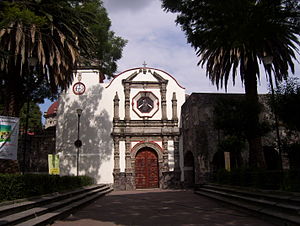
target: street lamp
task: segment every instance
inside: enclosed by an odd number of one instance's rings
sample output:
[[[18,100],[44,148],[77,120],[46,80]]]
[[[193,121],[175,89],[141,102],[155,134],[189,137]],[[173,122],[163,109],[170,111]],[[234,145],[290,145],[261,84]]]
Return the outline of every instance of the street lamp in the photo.
[[[76,111],[77,113],[78,119],[77,123],[78,121],[77,132],[77,139],[74,144],[77,149],[77,159],[76,157],[77,163],[77,177],[79,174],[79,154],[80,148],[82,145],[82,141],[80,139],[80,118],[83,110],[81,109],[77,109]]]
[[[26,161],[27,143],[28,130],[29,118],[30,107],[31,95],[29,88],[29,77],[32,76],[33,76],[34,68],[37,64],[38,63],[38,59],[35,57],[28,57],[28,70],[26,76],[26,88],[25,92],[26,98],[26,113],[25,128],[23,131],[23,137],[24,135],[23,144],[23,162],[22,173],[25,174],[26,168]],[[32,71],[32,75],[31,73]]]
[[[277,115],[275,103],[275,95],[272,78],[271,71],[272,71],[272,67],[273,57],[271,56],[266,56],[262,59],[266,69],[269,79],[271,90],[271,99],[274,109],[275,124],[277,141],[278,151],[279,153],[280,169],[282,169],[282,154],[280,137],[279,128],[278,116]]]

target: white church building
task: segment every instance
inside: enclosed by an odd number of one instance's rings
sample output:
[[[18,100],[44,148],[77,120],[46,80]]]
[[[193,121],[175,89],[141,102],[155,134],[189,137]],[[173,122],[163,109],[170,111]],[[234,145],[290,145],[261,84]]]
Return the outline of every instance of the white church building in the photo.
[[[168,73],[158,69],[146,67],[141,67],[127,70],[121,73],[108,83],[101,83],[99,73],[93,70],[81,70],[77,71],[74,81],[68,90],[61,94],[57,111],[56,142],[56,151],[60,157],[60,167],[61,175],[87,175],[95,178],[97,183],[112,183],[117,190],[130,190],[140,188],[162,188],[177,187],[183,179],[183,156],[180,134],[180,123],[181,107],[185,100],[185,89]],[[74,143],[78,138],[82,143],[81,147],[77,148]],[[77,112],[78,108],[82,110],[80,117]]]

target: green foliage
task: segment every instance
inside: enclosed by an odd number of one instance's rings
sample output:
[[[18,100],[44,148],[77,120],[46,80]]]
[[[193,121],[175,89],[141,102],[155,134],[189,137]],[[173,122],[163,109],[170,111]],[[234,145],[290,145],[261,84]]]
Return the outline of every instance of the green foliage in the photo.
[[[295,175],[295,171],[290,171],[286,172],[280,171],[268,171],[264,169],[248,169],[235,169],[230,172],[225,170],[220,170],[216,173],[214,177],[213,182],[223,184],[236,186],[249,187],[263,189],[280,190],[278,189],[284,190],[288,190],[299,191],[295,184],[299,184],[299,177],[293,175]],[[297,175],[299,176],[299,171]]]
[[[248,103],[247,138],[249,145],[249,164],[254,167],[265,167],[262,151],[259,122],[259,116],[257,112],[258,101],[257,86],[257,80],[260,76],[260,65],[265,56],[275,56],[270,66],[273,70],[274,76],[276,81],[280,81],[287,78],[289,73],[289,68],[294,73],[294,62],[300,43],[298,38],[300,34],[299,24],[300,18],[300,12],[298,0],[277,0],[273,1],[267,0],[197,0],[162,0],[162,5],[165,11],[169,11],[177,14],[176,23],[180,25],[186,36],[188,41],[195,50],[197,57],[199,57],[198,65],[206,66],[206,74],[217,88],[225,86],[226,91],[231,76],[234,84],[238,70],[241,79],[244,84],[246,97]]]
[[[259,1],[247,0],[201,0],[197,1],[191,0],[162,0],[163,8],[167,11],[177,13],[177,17],[176,21],[182,28],[186,35],[188,41],[195,49],[197,55],[200,59],[198,65],[206,65],[208,75],[212,81],[216,83],[217,87],[224,85],[226,89],[228,80],[231,74],[233,81],[239,68],[242,81],[245,81],[245,88],[247,79],[255,80],[252,74],[259,76],[259,59],[267,55],[274,56],[273,64],[276,79],[280,80],[287,77],[289,67],[294,70],[293,59],[297,59],[294,52],[299,45],[299,41],[297,36],[300,32],[299,25],[300,18],[299,13],[299,4],[298,0],[278,0],[274,1],[264,0]]]
[[[275,106],[274,103],[273,105],[271,99],[269,102],[273,111],[274,112],[278,115],[280,120],[290,129],[293,130],[300,131],[300,116],[299,118],[300,112],[300,85],[297,79],[296,78],[292,78],[283,83],[281,83],[278,87],[275,94]]]
[[[34,103],[35,102],[29,102],[29,106],[28,129],[29,132],[40,131],[42,128],[42,113],[40,110],[39,105]],[[27,113],[27,103],[25,103],[21,109],[20,114],[20,129],[23,130],[25,129]],[[4,113],[4,106],[0,96],[0,115],[3,115]]]
[[[3,5],[3,9],[0,13],[0,17],[3,18],[0,22],[0,28],[5,27],[9,27],[12,21],[18,21],[23,24],[29,25],[32,24],[36,24],[37,26],[41,26],[45,24],[46,24],[46,19],[45,17],[36,15],[35,13],[30,10],[26,8],[26,6],[23,2],[19,2],[17,5],[11,2],[4,1]]]
[[[284,152],[288,153],[290,169],[296,170],[300,170],[300,144],[298,140],[298,143],[296,142],[290,144],[284,143],[284,145],[282,147]]]
[[[25,193],[24,189],[22,177],[21,175],[3,174],[1,175],[0,173],[0,201],[11,200],[15,199],[19,199],[25,197],[24,193]]]
[[[228,152],[237,153],[241,151],[245,146],[245,140],[243,140],[239,138],[236,136],[228,136],[222,140],[219,145],[219,150],[224,152]]]
[[[65,176],[49,175],[27,174],[23,175],[11,174],[0,174],[0,201],[12,200],[17,199],[25,198],[47,194],[57,192],[65,191],[93,184],[93,179],[89,177],[85,176],[81,176],[77,177],[73,176]]]
[[[86,13],[94,15],[96,23],[89,24],[89,31],[93,34],[95,42],[95,48],[90,50],[94,55],[87,60],[83,60],[83,63],[87,65],[91,65],[99,67],[101,72],[109,77],[113,76],[113,73],[117,70],[117,66],[116,61],[122,57],[122,50],[125,45],[128,42],[120,37],[116,36],[114,32],[110,30],[111,24],[110,20],[105,9],[102,5],[102,2],[97,0],[93,0],[87,2],[82,5],[77,5],[76,10],[80,13]]]
[[[222,184],[237,186],[256,188],[261,189],[280,190],[289,191],[300,192],[300,170],[278,171],[269,171],[262,169],[235,169],[229,172],[224,169],[220,169],[214,176],[212,182]]]
[[[29,104],[29,108],[28,127],[28,131],[31,132],[38,131],[42,129],[42,124],[41,120],[42,114],[38,105],[32,102],[30,102]],[[26,124],[27,112],[27,103],[25,103],[22,108],[20,114],[20,128],[24,129]]]
[[[289,191],[295,191],[300,192],[300,171],[299,169],[297,170],[291,170],[285,175],[285,179],[283,185],[283,189]]]
[[[64,0],[51,0],[27,1],[17,0],[13,1],[7,0],[5,1],[0,1],[0,76],[0,87],[1,93],[6,93],[6,98],[4,98],[4,115],[18,116],[22,106],[28,96],[34,103],[40,103],[46,98],[55,98],[60,91],[68,88],[73,79],[73,74],[77,67],[91,65],[97,67],[104,76],[111,76],[117,69],[116,61],[122,57],[122,50],[127,42],[114,34],[110,29],[110,21],[101,1],[95,0],[74,0],[70,1]],[[33,58],[37,59],[37,63],[31,66],[29,60]]]

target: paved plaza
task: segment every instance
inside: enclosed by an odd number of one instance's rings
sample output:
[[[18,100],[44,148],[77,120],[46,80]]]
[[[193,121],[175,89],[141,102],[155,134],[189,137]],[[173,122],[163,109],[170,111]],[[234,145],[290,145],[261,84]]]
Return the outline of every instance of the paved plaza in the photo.
[[[194,194],[193,191],[173,190],[162,190],[157,189],[153,190],[148,190],[126,191],[113,192],[95,201],[91,204],[79,210],[64,220],[58,221],[54,223],[55,226],[72,225],[86,225],[90,226],[95,225],[111,226],[120,225],[140,225],[144,226],[171,225],[177,226],[182,225],[197,225],[222,226],[226,225],[235,226],[265,226],[274,225],[245,213],[235,210],[228,206],[210,199]]]

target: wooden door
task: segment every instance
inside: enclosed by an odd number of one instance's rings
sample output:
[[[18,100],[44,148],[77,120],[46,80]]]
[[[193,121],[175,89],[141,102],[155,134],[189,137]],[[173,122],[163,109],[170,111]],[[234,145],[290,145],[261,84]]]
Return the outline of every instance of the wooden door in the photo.
[[[158,158],[156,153],[150,149],[143,149],[137,153],[135,160],[135,179],[136,187],[137,189],[146,188],[157,188],[158,186],[158,178],[159,180],[158,173]]]

